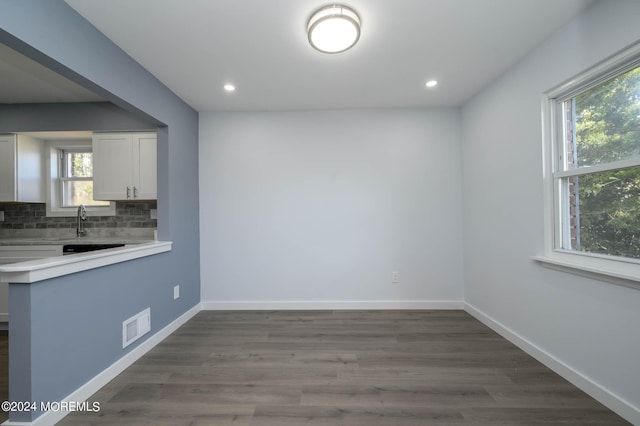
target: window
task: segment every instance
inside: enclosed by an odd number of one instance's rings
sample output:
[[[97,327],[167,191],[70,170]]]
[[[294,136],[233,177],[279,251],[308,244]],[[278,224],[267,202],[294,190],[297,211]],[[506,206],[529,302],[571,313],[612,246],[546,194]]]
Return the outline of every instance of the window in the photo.
[[[107,206],[111,203],[107,201],[97,201],[93,200],[93,168],[91,147],[75,147],[77,148],[63,149],[60,150],[61,171],[59,192],[61,197],[60,207],[77,207],[81,204],[87,206]]]
[[[546,126],[548,133],[545,137],[547,197],[547,256],[599,271],[604,270],[640,282],[640,46],[635,46],[545,95],[543,106]]]
[[[561,139],[557,145],[558,166],[553,176],[559,193],[560,247],[569,250],[640,259],[640,67],[636,67],[568,98],[559,100]]]
[[[91,141],[74,140],[72,141],[49,141],[48,146],[49,158],[47,175],[49,179],[47,187],[47,216],[75,216],[77,212],[77,207],[82,204],[86,206],[88,215],[115,216],[115,203],[107,201],[99,201],[93,200],[93,167]]]

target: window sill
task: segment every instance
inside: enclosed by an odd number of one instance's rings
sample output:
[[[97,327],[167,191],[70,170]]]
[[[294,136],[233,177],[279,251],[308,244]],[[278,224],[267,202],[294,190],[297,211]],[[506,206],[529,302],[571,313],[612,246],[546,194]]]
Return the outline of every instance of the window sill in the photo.
[[[603,281],[622,286],[640,290],[640,274],[636,274],[628,271],[618,271],[599,265],[588,265],[587,262],[582,262],[564,259],[558,259],[546,256],[533,256],[532,259],[544,267],[597,280]]]

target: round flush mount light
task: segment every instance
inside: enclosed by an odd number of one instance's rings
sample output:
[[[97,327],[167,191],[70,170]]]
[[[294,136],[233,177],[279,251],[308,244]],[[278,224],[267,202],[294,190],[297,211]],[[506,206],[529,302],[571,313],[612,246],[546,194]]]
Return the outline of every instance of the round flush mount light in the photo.
[[[235,86],[232,84],[225,84],[223,87],[226,92],[234,92],[235,90]]]
[[[307,24],[308,39],[310,44],[319,51],[325,53],[338,53],[346,51],[355,45],[360,36],[360,19],[357,13],[352,9],[348,7],[340,5],[328,5],[314,12]]]
[[[436,80],[430,80],[426,82],[425,86],[428,88],[432,88],[438,85],[438,81]]]

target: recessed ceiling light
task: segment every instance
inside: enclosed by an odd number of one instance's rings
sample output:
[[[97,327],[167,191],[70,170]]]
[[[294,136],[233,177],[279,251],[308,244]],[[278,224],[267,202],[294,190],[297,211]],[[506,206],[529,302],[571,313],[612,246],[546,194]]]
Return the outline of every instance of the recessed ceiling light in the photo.
[[[357,13],[353,9],[340,5],[328,5],[318,10],[312,15],[307,24],[308,40],[313,47],[323,53],[339,53],[350,49],[358,40],[360,36],[360,19]]]
[[[426,82],[425,86],[428,88],[432,88],[436,86],[437,86],[438,82],[437,80],[430,80]]]
[[[235,90],[235,86],[232,84],[225,84],[224,86],[224,90],[227,92],[234,92]]]

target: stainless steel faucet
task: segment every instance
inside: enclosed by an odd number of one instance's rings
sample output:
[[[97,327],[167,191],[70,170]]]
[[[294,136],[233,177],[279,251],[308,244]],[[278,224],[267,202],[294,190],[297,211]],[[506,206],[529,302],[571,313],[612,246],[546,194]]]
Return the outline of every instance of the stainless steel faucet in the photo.
[[[83,229],[82,222],[86,221],[87,219],[87,214],[86,209],[84,205],[80,205],[78,208],[77,213],[77,230],[76,228],[77,237],[82,237],[86,236],[86,235],[87,230]]]

